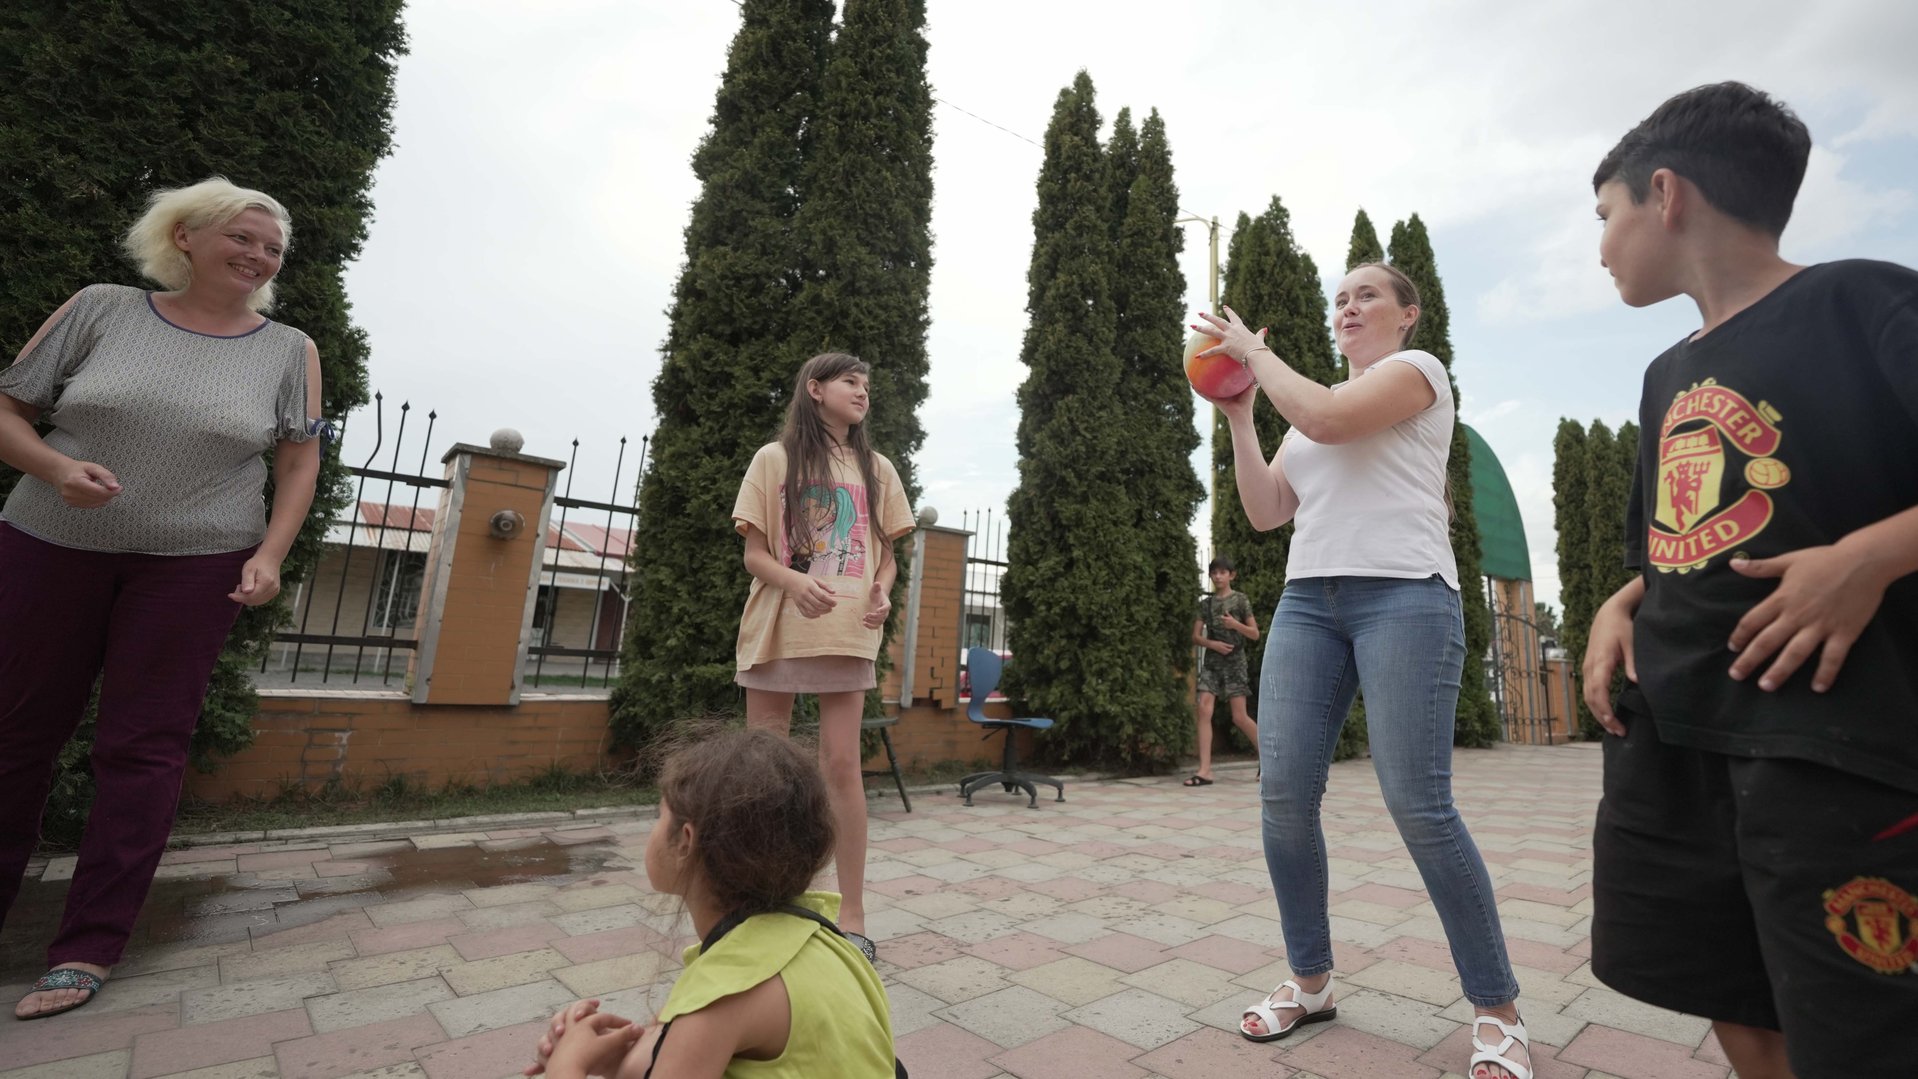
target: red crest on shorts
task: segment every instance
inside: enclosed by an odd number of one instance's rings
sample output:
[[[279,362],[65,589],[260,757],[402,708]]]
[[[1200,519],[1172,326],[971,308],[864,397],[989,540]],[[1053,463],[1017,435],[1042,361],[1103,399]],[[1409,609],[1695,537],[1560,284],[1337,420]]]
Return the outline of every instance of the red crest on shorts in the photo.
[[[1918,967],[1918,899],[1884,879],[1858,877],[1839,888],[1824,892],[1825,924],[1843,950],[1854,959],[1882,974],[1909,973]]]

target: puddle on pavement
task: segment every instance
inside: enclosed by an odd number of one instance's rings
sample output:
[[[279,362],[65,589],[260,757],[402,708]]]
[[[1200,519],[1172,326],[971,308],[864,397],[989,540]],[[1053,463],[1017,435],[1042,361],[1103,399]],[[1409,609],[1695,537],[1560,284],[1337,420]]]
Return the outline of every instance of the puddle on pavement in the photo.
[[[613,864],[626,865],[610,839],[563,845],[541,837],[484,848],[474,845],[425,850],[401,849],[397,840],[393,851],[336,858],[366,867],[361,873],[301,880],[273,880],[246,873],[155,880],[128,948],[128,961],[136,961],[147,947],[215,945],[245,940],[256,928],[277,931],[304,925],[356,909],[434,894],[525,883],[562,884],[586,878]],[[47,943],[56,932],[70,882],[25,881],[0,934],[0,982],[37,975]]]

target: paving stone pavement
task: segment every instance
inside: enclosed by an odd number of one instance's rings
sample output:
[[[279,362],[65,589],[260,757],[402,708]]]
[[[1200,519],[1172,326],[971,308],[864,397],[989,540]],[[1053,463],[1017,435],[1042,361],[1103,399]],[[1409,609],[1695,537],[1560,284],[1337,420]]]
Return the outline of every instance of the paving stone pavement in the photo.
[[[1261,1046],[1235,1035],[1240,1010],[1289,975],[1259,838],[1257,790],[1250,765],[1221,767],[1214,787],[1183,789],[1177,777],[1068,784],[1064,804],[986,793],[969,809],[949,794],[919,796],[911,814],[884,798],[873,801],[868,905],[902,1057],[916,1079],[1190,1079],[1249,1076],[1301,1079],[1438,1079],[1458,1076],[1467,1058],[1469,1017],[1433,907],[1386,814],[1368,761],[1335,765],[1324,808],[1341,987],[1340,1020]],[[677,949],[689,929],[675,900],[651,892],[640,867],[648,820],[613,825],[420,836],[412,840],[205,847],[169,853],[128,957],[98,1001],[70,1015],[23,1024],[0,1018],[0,1079],[492,1079],[518,1073],[543,1017],[569,999],[597,994],[610,1010],[647,1019],[678,969]],[[1588,746],[1460,751],[1455,762],[1458,800],[1495,880],[1541,1079],[1725,1079],[1730,1070],[1702,1020],[1645,1007],[1600,987],[1589,971],[1590,825],[1599,789],[1599,754]],[[0,1001],[16,1000],[32,977],[63,897],[70,859],[38,863],[0,942]]]

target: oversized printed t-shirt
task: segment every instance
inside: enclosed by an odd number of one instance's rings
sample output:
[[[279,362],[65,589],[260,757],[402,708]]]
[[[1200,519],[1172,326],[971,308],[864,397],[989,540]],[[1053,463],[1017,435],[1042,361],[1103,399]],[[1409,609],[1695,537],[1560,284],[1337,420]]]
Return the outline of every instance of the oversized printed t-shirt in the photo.
[[[865,486],[856,460],[846,451],[832,455],[832,484],[810,486],[800,496],[811,539],[810,549],[792,552],[784,524],[786,460],[783,448],[775,442],[759,449],[740,487],[731,517],[742,536],[749,524],[765,535],[772,554],[781,563],[823,580],[838,598],[834,609],[818,618],[806,619],[786,592],[753,578],[741,621],[737,646],[737,667],[740,671],[771,660],[830,655],[876,659],[882,632],[861,624],[869,607],[869,592],[878,572],[880,547],[911,531],[914,520],[895,467],[884,455],[873,454],[881,517],[876,537]]]
[[[1653,361],[1644,378],[1638,459],[1627,525],[1627,565],[1643,573],[1647,592],[1635,619],[1634,648],[1639,685],[1626,691],[1631,703],[1647,707],[1665,741],[1723,754],[1805,759],[1918,793],[1918,574],[1892,583],[1831,687],[1823,694],[1810,690],[1816,654],[1775,692],[1757,687],[1762,668],[1741,682],[1730,678],[1729,638],[1740,619],[1775,590],[1778,581],[1743,577],[1728,566],[1735,553],[1759,560],[1825,544],[1918,505],[1918,272],[1884,262],[1846,261],[1808,267],[1702,338],[1680,342]]]

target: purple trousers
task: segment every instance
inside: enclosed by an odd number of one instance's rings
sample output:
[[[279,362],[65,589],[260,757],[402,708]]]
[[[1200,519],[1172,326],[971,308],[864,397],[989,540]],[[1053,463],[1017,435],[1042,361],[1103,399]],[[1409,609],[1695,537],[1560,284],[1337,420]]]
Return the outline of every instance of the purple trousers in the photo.
[[[229,597],[252,550],[197,556],[162,556],[84,551],[46,543],[0,521],[0,920],[12,906],[36,842],[56,757],[79,723],[97,681],[99,686],[96,736],[91,758],[97,791],[80,849],[60,928],[48,951],[49,966],[74,961],[110,966],[119,961],[152,882],[177,809],[188,749],[215,662],[241,607]]]

